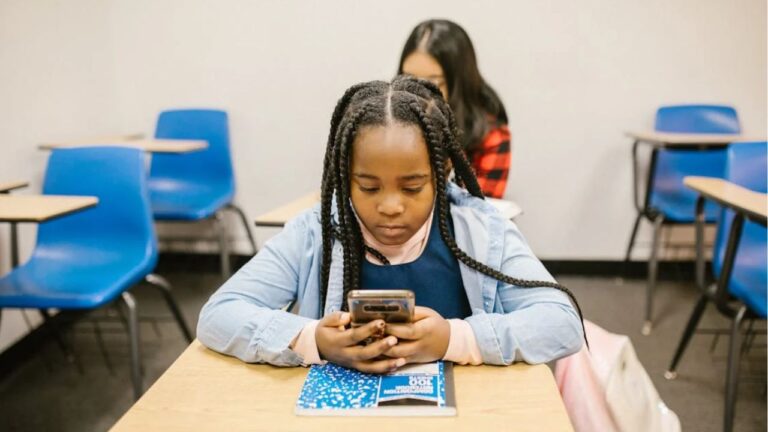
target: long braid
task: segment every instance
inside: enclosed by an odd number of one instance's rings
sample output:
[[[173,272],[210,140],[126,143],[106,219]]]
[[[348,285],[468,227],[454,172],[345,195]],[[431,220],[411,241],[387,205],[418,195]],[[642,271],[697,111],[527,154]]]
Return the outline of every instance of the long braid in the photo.
[[[362,235],[356,218],[350,204],[349,160],[352,144],[360,119],[366,115],[374,101],[363,104],[349,115],[349,119],[344,124],[343,132],[339,134],[338,145],[335,152],[336,166],[336,173],[337,210],[339,217],[343,255],[343,299],[345,300],[350,290],[359,286],[360,272],[363,246]],[[347,310],[346,302],[342,301],[342,310]]]
[[[575,297],[569,289],[555,282],[526,280],[512,277],[490,267],[472,258],[457,245],[450,231],[448,223],[449,217],[449,207],[446,190],[447,190],[445,177],[441,175],[436,175],[436,210],[438,214],[438,224],[441,236],[443,240],[457,259],[474,270],[500,281],[523,288],[529,288],[550,287],[566,293],[576,307],[584,333],[585,342],[589,345],[586,336],[581,309]],[[435,172],[440,174],[444,169],[443,152],[440,139],[430,118],[424,109],[419,104],[411,103],[410,107],[419,119],[427,141],[430,158]]]
[[[332,200],[335,182],[333,173],[337,172],[333,155],[336,149],[335,142],[338,126],[351,100],[358,91],[367,87],[368,83],[361,83],[349,88],[338,102],[332,115],[330,128],[324,160],[324,169],[321,186],[321,212],[322,242],[322,256],[320,282],[320,295],[322,300],[320,304],[320,315],[323,315],[328,286],[331,263],[333,232],[331,213]]]
[[[349,290],[353,283],[353,274],[358,270],[355,264],[356,260],[354,255],[357,248],[357,243],[353,231],[353,226],[357,224],[349,204],[348,152],[354,131],[356,122],[365,110],[359,110],[348,123],[345,132],[341,137],[337,154],[337,209],[342,235],[341,239],[343,248],[343,299],[345,299]],[[345,310],[344,301],[342,301],[342,310]]]
[[[356,96],[363,95],[376,87],[382,88],[389,85],[383,82],[369,82],[355,85],[348,89],[336,104],[331,120],[331,125],[324,160],[324,169],[321,186],[321,216],[322,238],[322,256],[320,280],[320,315],[323,314],[329,281],[334,233],[333,222],[331,214],[333,195],[337,185],[335,175],[338,171],[338,163],[335,155],[337,151],[337,136],[339,132],[339,126],[348,108]]]

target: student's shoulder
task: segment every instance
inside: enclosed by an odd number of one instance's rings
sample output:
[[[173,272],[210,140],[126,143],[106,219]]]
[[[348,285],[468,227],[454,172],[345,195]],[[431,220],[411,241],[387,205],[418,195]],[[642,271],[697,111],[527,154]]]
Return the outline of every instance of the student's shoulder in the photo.
[[[511,133],[507,122],[494,117],[488,117],[488,130],[484,138],[483,143],[486,146],[496,143],[503,142],[511,140]]]
[[[448,195],[451,206],[451,211],[454,217],[470,217],[486,219],[504,219],[502,215],[497,208],[487,200],[476,197],[472,195],[466,190],[453,183],[449,183],[448,188]]]
[[[321,230],[320,204],[319,203],[299,213],[291,219],[286,222],[285,229],[309,231]]]

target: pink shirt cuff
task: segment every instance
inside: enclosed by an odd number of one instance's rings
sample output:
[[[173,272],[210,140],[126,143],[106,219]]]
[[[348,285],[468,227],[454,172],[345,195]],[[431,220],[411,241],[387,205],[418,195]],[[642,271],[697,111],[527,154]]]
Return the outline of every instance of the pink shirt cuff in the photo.
[[[480,365],[483,363],[481,353],[474,334],[471,325],[465,321],[460,319],[449,319],[450,333],[449,344],[443,359],[449,361],[463,365]]]
[[[315,320],[305,325],[293,343],[292,350],[297,354],[302,357],[303,361],[302,364],[306,366],[313,364],[325,364],[327,361],[321,360],[317,346],[315,336],[315,332],[319,321]]]

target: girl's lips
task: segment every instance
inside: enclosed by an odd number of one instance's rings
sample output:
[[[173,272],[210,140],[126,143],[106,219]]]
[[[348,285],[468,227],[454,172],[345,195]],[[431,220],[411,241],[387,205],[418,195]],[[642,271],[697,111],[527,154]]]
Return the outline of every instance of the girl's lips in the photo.
[[[406,227],[402,225],[380,225],[378,228],[383,235],[387,237],[396,237],[400,236],[406,232]]]

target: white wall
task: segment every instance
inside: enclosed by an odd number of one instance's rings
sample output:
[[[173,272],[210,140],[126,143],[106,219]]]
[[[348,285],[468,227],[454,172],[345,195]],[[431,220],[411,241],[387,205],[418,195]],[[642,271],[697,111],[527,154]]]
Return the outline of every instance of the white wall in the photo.
[[[37,191],[46,156],[34,148],[38,141],[141,131],[151,134],[158,111],[173,107],[217,107],[229,110],[239,202],[251,217],[318,187],[330,112],[345,88],[358,81],[390,78],[395,72],[402,44],[415,23],[432,16],[448,17],[462,24],[474,40],[483,74],[505,101],[513,133],[513,163],[507,196],[521,204],[526,213],[517,221],[537,254],[544,259],[621,259],[634,215],[631,199],[630,140],[622,136],[626,129],[650,128],[655,107],[665,103],[730,103],[738,109],[746,133],[766,134],[766,3],[761,0],[655,0],[640,2],[602,0],[518,2],[375,1],[277,2],[177,0],[2,1],[0,5],[0,141],[5,149],[0,180],[21,178],[33,181],[30,191]],[[31,251],[34,229],[23,230],[22,257]],[[276,231],[264,229],[256,231],[261,243]]]
[[[655,108],[661,104],[697,102],[730,103],[739,109],[745,131],[766,134],[766,43],[765,2],[760,0],[731,2],[690,0],[633,2],[590,1],[500,2],[389,1],[281,2],[208,1],[113,2],[112,16],[120,129],[151,131],[157,111],[166,107],[211,106],[227,108],[232,116],[232,134],[240,201],[251,217],[318,187],[328,122],[333,105],[346,87],[358,81],[390,78],[396,70],[401,46],[414,24],[430,16],[444,16],[462,23],[474,40],[483,73],[505,101],[513,133],[513,163],[507,197],[518,201],[526,212],[518,221],[537,254],[548,259],[621,259],[634,216],[630,190],[630,140],[622,135],[627,128],[650,128]],[[264,230],[257,233],[262,241],[275,231]],[[645,256],[641,244],[637,256]]]

